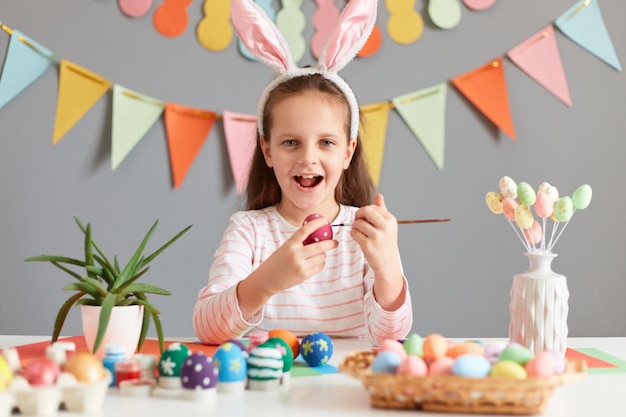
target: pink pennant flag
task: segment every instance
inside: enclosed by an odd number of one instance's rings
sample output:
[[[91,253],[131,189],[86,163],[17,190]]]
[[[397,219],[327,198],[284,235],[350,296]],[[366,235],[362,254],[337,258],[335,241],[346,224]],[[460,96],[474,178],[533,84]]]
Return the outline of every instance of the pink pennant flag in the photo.
[[[241,114],[228,111],[223,111],[223,118],[224,130],[231,168],[238,193],[242,194],[248,181],[248,177],[253,154],[256,146],[257,118],[253,115]]]
[[[553,26],[550,24],[533,35],[529,38],[510,50],[508,53],[509,58],[533,79],[569,107],[571,107],[572,103],[568,86],[560,54],[558,49]]]

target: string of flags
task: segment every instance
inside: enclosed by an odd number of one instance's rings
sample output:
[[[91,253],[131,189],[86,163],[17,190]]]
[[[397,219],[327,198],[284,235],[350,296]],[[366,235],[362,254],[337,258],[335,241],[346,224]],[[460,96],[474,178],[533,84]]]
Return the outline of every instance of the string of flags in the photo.
[[[157,121],[163,116],[174,188],[181,188],[190,168],[217,120],[222,120],[232,174],[238,193],[243,193],[256,140],[256,116],[225,110],[220,114],[214,111],[161,100],[130,89],[113,82],[91,70],[65,59],[58,59],[52,51],[16,29],[12,29],[0,22],[0,27],[11,36],[0,78],[0,110],[46,72],[52,65],[59,64],[58,94],[52,141],[55,145],[70,131],[102,96],[112,90],[111,169],[115,170]],[[510,109],[504,69],[504,56],[499,56],[479,67],[438,84],[403,94],[386,101],[360,106],[369,127],[360,132],[369,169],[377,186],[380,178],[389,113],[394,108],[437,168],[443,171],[445,148],[446,100],[448,81],[493,124],[514,141],[516,136]],[[555,28],[588,52],[618,71],[622,68],[603,20],[597,0],[581,0],[556,19],[508,51],[505,55],[525,73],[564,104],[571,107],[572,102],[555,35]]]

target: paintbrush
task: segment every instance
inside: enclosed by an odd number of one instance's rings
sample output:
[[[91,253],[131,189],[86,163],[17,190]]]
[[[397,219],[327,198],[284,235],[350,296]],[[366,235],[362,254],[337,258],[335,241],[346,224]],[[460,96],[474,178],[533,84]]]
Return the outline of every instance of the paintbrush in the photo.
[[[433,219],[420,219],[398,220],[397,223],[400,224],[408,224],[425,223],[448,222],[452,219],[446,218],[435,218]],[[331,224],[332,227],[338,227],[342,226],[345,227],[349,227],[353,225],[351,224],[347,224],[342,223],[338,224]]]

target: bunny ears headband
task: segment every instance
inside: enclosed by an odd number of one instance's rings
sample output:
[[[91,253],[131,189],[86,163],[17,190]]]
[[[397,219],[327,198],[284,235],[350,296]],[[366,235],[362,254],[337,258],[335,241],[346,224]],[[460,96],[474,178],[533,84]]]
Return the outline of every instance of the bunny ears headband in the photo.
[[[263,111],[270,92],[278,85],[289,79],[305,75],[320,74],[335,84],[344,94],[349,104],[351,112],[350,138],[355,139],[358,133],[359,121],[359,108],[355,95],[349,86],[337,73],[353,59],[367,41],[376,20],[377,0],[350,0],[342,11],[335,28],[328,40],[318,61],[317,66],[308,68],[299,68],[293,59],[287,42],[278,28],[262,9],[251,0],[231,0],[231,17],[236,31],[247,49],[261,62],[273,69],[278,74],[262,93],[257,106],[257,123],[259,135],[264,137],[263,120]]]

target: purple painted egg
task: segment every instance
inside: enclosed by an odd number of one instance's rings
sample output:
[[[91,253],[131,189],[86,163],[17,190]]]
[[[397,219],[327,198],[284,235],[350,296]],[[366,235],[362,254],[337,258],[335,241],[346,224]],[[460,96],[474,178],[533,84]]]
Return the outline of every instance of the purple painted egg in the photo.
[[[316,230],[307,237],[303,242],[304,246],[305,245],[325,240],[329,240],[333,238],[333,231],[331,226],[328,222]],[[304,219],[303,225],[307,224],[308,222],[318,218],[324,217],[319,214],[310,214]]]
[[[187,357],[182,366],[181,373],[181,380],[183,389],[198,390],[202,390],[214,388],[216,387],[218,380],[218,370],[215,366],[212,358],[202,352],[196,352]]]

